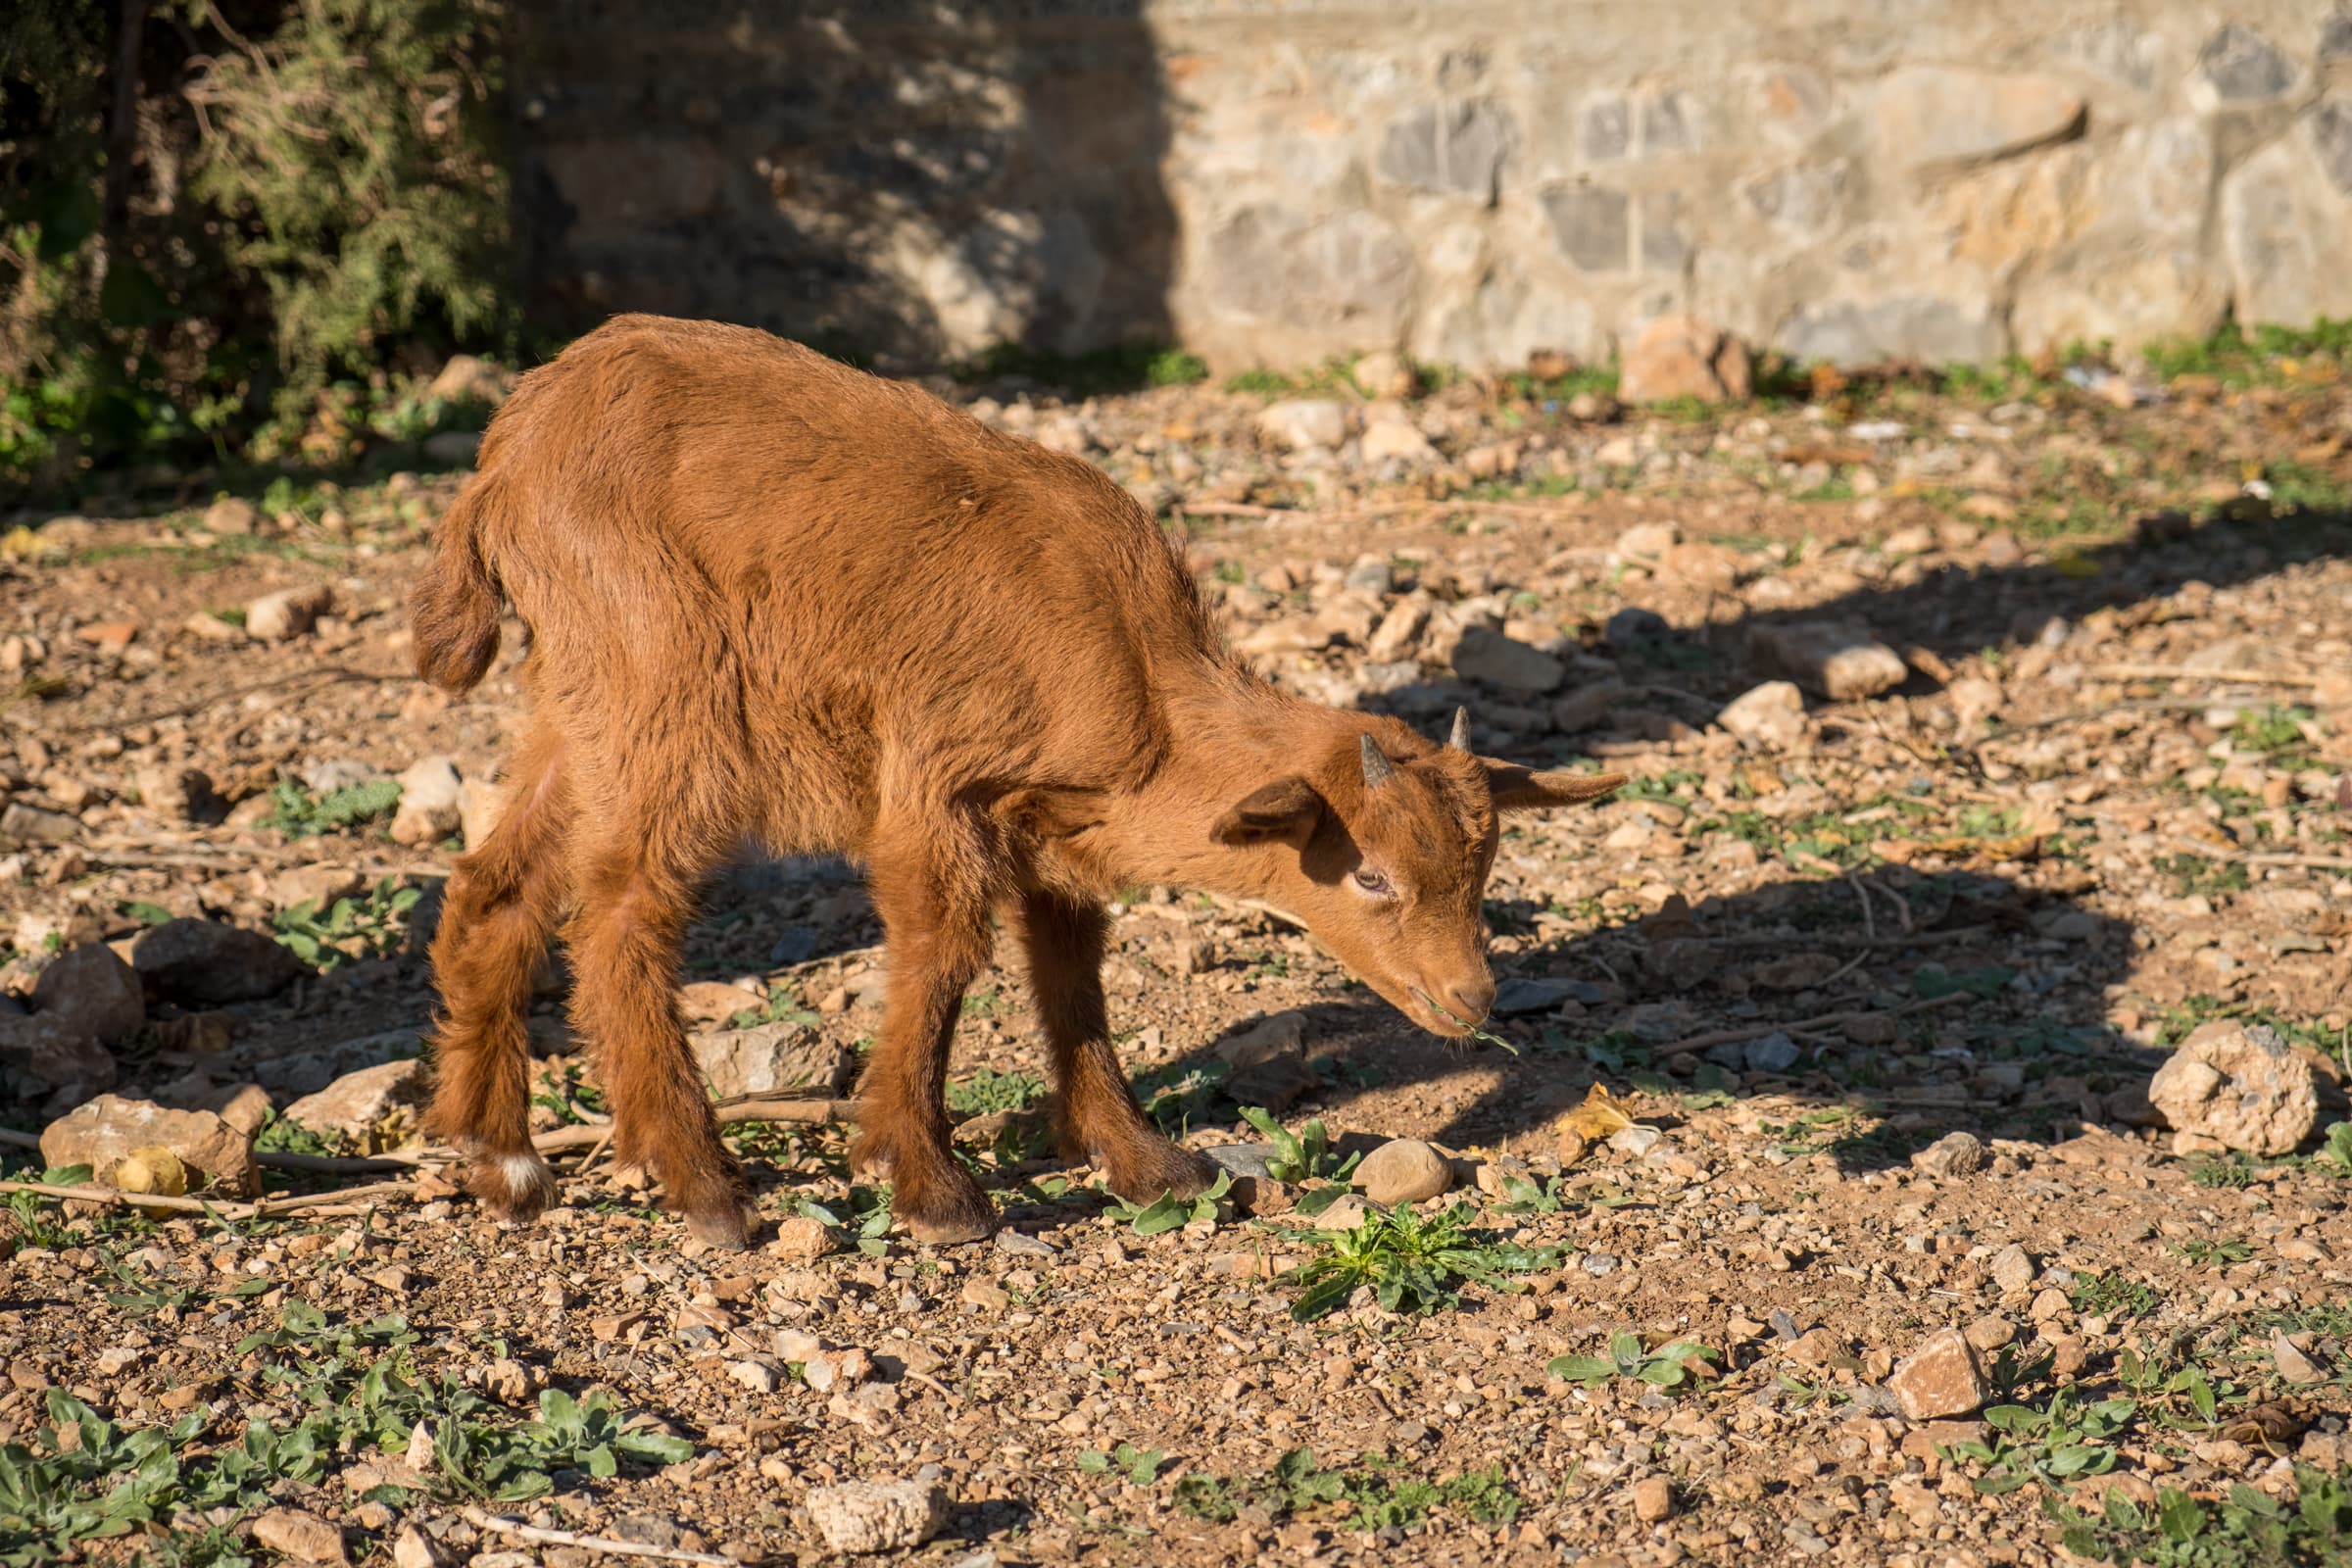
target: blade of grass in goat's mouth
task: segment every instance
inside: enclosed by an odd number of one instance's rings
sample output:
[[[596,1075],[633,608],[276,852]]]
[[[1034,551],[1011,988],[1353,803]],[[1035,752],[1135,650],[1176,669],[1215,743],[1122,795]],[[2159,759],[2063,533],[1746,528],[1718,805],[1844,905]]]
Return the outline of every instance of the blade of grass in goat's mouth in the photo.
[[[1515,1046],[1505,1039],[1480,1027],[1469,1025],[1437,1003],[1425,992],[1416,987],[1413,992],[1431,1010],[1454,1025],[1465,1030],[1471,1037],[1498,1047],[1515,1057],[1520,1054]]]

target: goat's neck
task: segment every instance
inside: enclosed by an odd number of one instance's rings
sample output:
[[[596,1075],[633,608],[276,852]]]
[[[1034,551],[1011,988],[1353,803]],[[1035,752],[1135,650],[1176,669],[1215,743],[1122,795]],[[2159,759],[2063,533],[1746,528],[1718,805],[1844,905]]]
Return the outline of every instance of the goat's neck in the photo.
[[[1284,862],[1296,863],[1297,850],[1283,845],[1237,848],[1216,843],[1211,829],[1227,809],[1256,789],[1289,774],[1312,772],[1349,724],[1339,711],[1284,694],[1260,681],[1220,672],[1200,690],[1174,693],[1164,706],[1171,741],[1159,766],[1144,786],[1118,802],[1091,847],[1120,885],[1153,883],[1246,899],[1273,897]]]

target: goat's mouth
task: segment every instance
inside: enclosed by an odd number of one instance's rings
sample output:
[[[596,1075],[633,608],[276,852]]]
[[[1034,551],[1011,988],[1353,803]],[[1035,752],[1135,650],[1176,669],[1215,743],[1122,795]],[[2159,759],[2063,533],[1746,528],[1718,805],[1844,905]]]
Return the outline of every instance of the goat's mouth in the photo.
[[[1417,985],[1408,988],[1409,1001],[1397,1003],[1401,1010],[1428,1032],[1449,1039],[1466,1039],[1479,1032],[1476,1026],[1458,1017],[1432,999],[1426,990]]]

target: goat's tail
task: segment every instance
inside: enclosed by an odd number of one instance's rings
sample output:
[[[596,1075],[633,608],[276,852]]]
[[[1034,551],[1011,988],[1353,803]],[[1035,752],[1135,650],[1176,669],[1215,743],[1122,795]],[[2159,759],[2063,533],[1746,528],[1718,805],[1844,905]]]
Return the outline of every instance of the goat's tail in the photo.
[[[452,695],[468,690],[483,678],[499,648],[502,588],[493,564],[485,551],[484,530],[506,499],[506,486],[497,478],[481,472],[468,483],[441,523],[435,554],[413,590],[410,607],[416,666],[419,677]]]

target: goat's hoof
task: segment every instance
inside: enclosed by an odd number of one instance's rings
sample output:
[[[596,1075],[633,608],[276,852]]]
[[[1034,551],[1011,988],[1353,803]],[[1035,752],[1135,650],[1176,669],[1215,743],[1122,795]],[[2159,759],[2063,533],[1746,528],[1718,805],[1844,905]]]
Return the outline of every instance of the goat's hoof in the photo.
[[[1179,1200],[1189,1200],[1214,1186],[1219,1168],[1206,1157],[1159,1139],[1156,1147],[1124,1159],[1114,1156],[1096,1161],[1111,1191],[1131,1203],[1147,1204],[1167,1194]]]
[[[551,1168],[534,1150],[503,1153],[477,1152],[468,1159],[464,1176],[464,1185],[495,1218],[517,1223],[534,1221],[557,1198],[557,1183]]]
[[[748,1247],[754,1216],[749,1207],[738,1203],[688,1210],[684,1218],[690,1234],[713,1250],[740,1250]]]
[[[908,1236],[918,1244],[936,1246],[959,1245],[987,1240],[999,1227],[993,1209],[984,1216],[954,1214],[935,1216],[908,1216],[904,1220]]]

